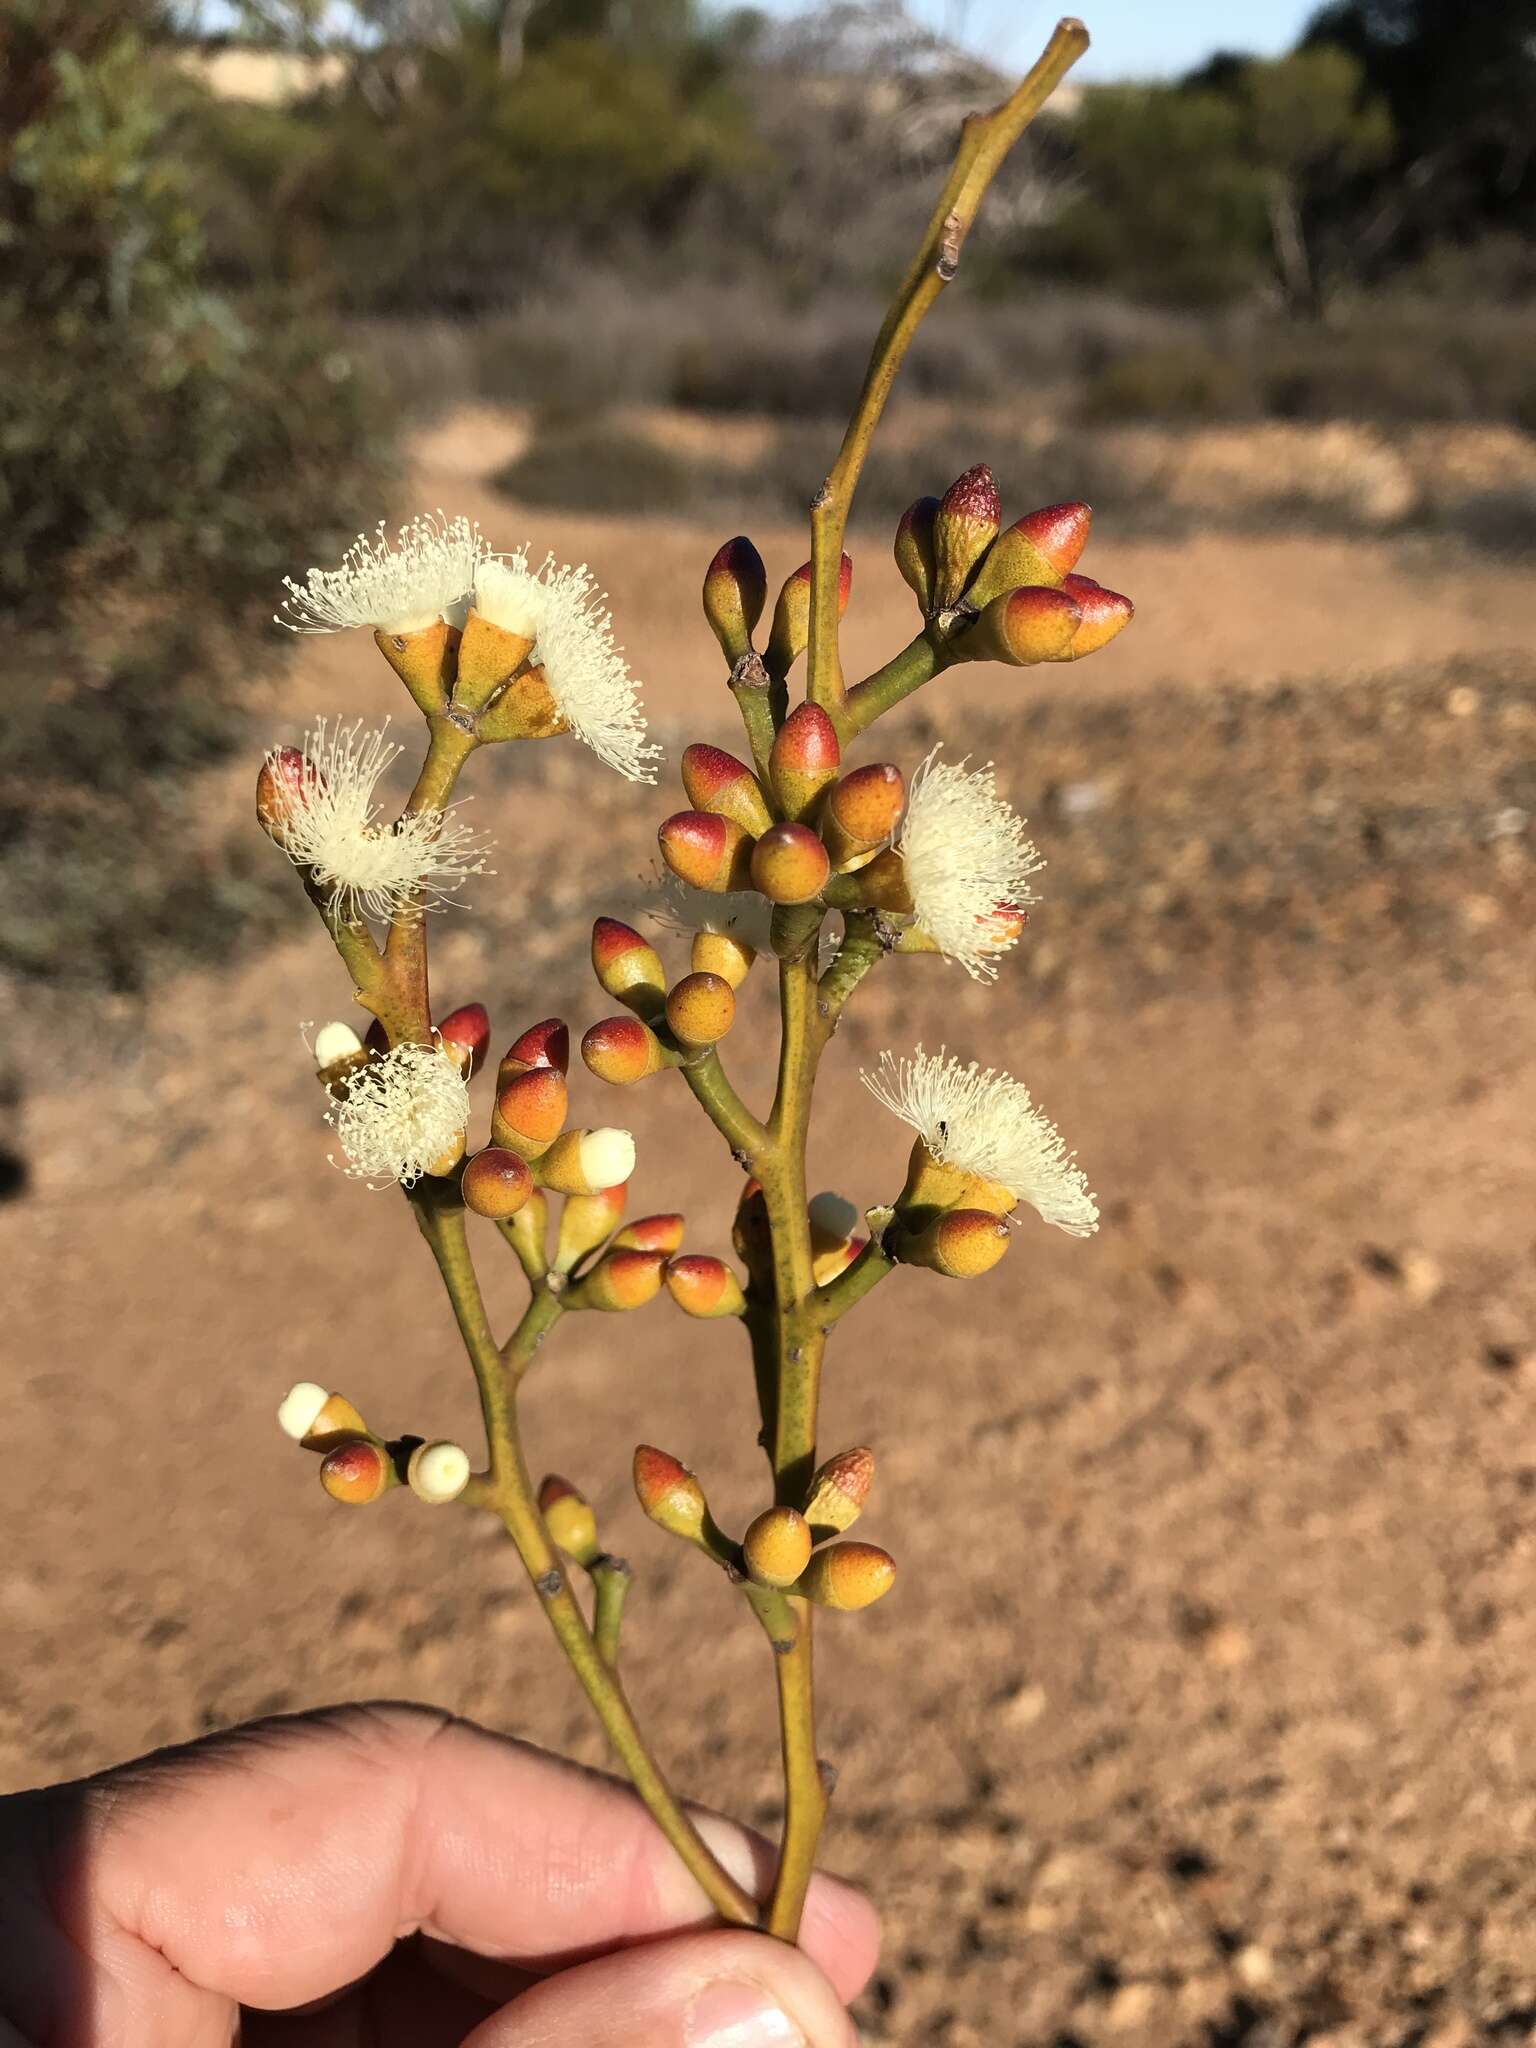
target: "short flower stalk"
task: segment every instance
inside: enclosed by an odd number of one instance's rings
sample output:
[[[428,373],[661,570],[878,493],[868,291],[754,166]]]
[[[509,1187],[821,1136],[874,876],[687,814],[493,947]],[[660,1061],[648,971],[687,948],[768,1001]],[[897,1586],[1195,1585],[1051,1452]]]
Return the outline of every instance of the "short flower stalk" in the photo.
[[[1009,1251],[1021,1215],[1082,1238],[1098,1225],[1085,1175],[1021,1081],[944,1052],[887,1053],[865,1080],[873,1097],[915,1134],[906,1182],[870,1208],[807,1185],[806,1159],[821,1058],[868,975],[953,970],[992,983],[1021,939],[1043,862],[992,767],[935,749],[918,764],[850,759],[862,735],[890,708],[961,661],[1030,668],[1096,652],[1130,621],[1130,603],[1076,571],[1090,528],[1085,505],[1050,506],[1007,524],[997,481],[984,463],[912,506],[895,535],[896,560],[920,607],[918,635],[879,671],[849,685],[837,637],[854,585],[844,543],[850,502],[892,381],[918,322],[951,278],[989,178],[1087,40],[1069,21],[1011,99],[966,123],[954,169],[880,336],[848,432],[811,514],[811,560],[787,574],[770,611],[768,568],[745,536],[726,542],[706,567],[702,599],[744,727],[744,759],[712,738],[688,745],[678,764],[684,805],[659,826],[663,881],[652,935],[607,915],[592,930],[592,971],[614,1011],[573,1036],[559,1016],[524,1025],[491,1070],[493,1021],[478,1002],[436,1014],[428,962],[431,927],[471,898],[493,850],[457,809],[462,775],[485,746],[565,738],[632,782],[654,782],[658,755],[605,603],[587,569],[496,547],[475,526],[440,513],[357,541],[339,566],[291,584],[282,622],[303,633],[368,628],[426,725],[415,789],[396,818],[386,816],[379,789],[402,747],[392,736],[333,721],[267,753],[258,780],[259,823],[297,871],[340,955],[369,1028],[327,1023],[311,1041],[337,1166],[370,1186],[400,1186],[442,1279],[479,1392],[485,1459],[431,1434],[380,1435],[347,1394],[302,1382],[281,1403],[282,1429],[318,1458],[323,1489],[338,1504],[367,1507],[398,1491],[426,1507],[494,1514],[510,1537],[552,1631],[639,1794],[721,1918],[795,1940],[836,1774],[817,1753],[813,1616],[870,1609],[894,1584],[895,1560],[851,1529],[876,1498],[874,1451],[860,1444],[823,1459],[817,1443],[822,1360],[838,1324],[899,1268],[912,1284],[981,1278]],[[750,1360],[768,1473],[760,1509],[740,1531],[716,1522],[701,1479],[667,1448],[639,1445],[631,1469],[642,1513],[730,1581],[769,1642],[780,1713],[785,1816],[776,1876],[762,1897],[748,1893],[714,1857],[656,1760],[623,1688],[623,1618],[633,1570],[609,1545],[577,1475],[536,1481],[524,1447],[521,1390],[574,1316],[678,1313],[694,1341],[736,1343]],[[681,1214],[625,1215],[637,1151],[628,1130],[586,1110],[590,1093],[645,1084],[686,1091],[718,1133],[740,1184],[731,1251],[691,1243]],[[729,1078],[739,993],[753,974],[777,978],[779,1041],[772,1102],[749,1105]],[[492,1330],[475,1261],[477,1233],[510,1251],[527,1282],[528,1303],[509,1336]]]

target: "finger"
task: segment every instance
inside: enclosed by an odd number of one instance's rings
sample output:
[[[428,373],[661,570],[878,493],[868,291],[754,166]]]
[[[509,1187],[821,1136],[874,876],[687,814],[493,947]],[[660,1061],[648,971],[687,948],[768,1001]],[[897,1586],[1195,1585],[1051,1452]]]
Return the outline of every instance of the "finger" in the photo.
[[[804,1952],[756,1933],[706,1933],[681,1936],[585,1964],[543,1981],[468,2036],[463,2048],[638,2048],[856,2048],[857,2037],[837,1991]]]
[[[611,1780],[424,1709],[384,1705],[271,1721],[149,1760],[54,1796],[77,1801],[85,1881],[74,1886],[87,1923],[69,1932],[124,1968],[123,1933],[186,1980],[256,2007],[298,2006],[365,1974],[401,1935],[421,1929],[440,1940],[532,1970],[712,1920],[708,1905],[635,1796]],[[871,1907],[851,1888],[819,1878],[806,1919],[804,1943],[844,1997],[853,1995],[873,1968],[877,1931]],[[768,1867],[767,1847],[739,1827],[709,1816],[710,1840],[743,1882]]]

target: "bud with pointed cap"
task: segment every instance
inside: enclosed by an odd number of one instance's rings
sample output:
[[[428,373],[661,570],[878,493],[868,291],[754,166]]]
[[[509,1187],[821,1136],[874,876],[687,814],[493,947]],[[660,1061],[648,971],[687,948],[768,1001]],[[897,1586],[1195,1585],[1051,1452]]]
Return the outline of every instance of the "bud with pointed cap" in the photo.
[[[824,888],[830,873],[830,860],[822,840],[807,824],[790,822],[776,824],[758,840],[751,857],[751,878],[754,886],[774,904],[797,905],[813,901]]]
[[[703,609],[728,661],[733,665],[751,650],[752,635],[766,603],[767,573],[761,556],[749,538],[740,535],[724,544],[711,560],[703,584]]]
[[[812,586],[812,565],[808,562],[792,573],[783,585],[776,605],[766,655],[766,665],[773,676],[782,678],[808,644]],[[845,613],[851,589],[852,565],[847,553],[840,556],[838,592],[838,617]]]
[[[666,1015],[668,1025],[679,1044],[692,1049],[714,1045],[730,1031],[735,1015],[735,996],[729,983],[720,976],[709,973],[691,973],[676,984],[667,998]]]
[[[451,1441],[439,1440],[420,1444],[412,1452],[407,1465],[407,1482],[412,1492],[427,1505],[441,1505],[450,1503],[462,1494],[470,1477],[470,1461],[463,1447]]]
[[[666,1285],[673,1299],[686,1314],[701,1319],[714,1319],[742,1315],[746,1306],[745,1295],[736,1276],[722,1260],[708,1255],[691,1254],[671,1259],[666,1272]]]
[[[856,1447],[838,1454],[820,1467],[814,1476],[804,1514],[816,1541],[845,1532],[860,1515],[871,1491],[875,1472],[874,1453],[866,1447]]]
[[[600,917],[594,923],[591,946],[593,970],[603,990],[648,1021],[655,1021],[665,1005],[666,972],[659,954],[639,932],[616,918]]]
[[[644,1306],[656,1298],[662,1289],[666,1260],[662,1252],[611,1247],[591,1270],[564,1296],[567,1308],[621,1314]]]
[[[552,1069],[563,1075],[567,1074],[569,1059],[569,1031],[562,1019],[550,1018],[531,1026],[518,1037],[501,1060],[498,1070],[498,1087],[518,1076],[537,1069]]]
[[[531,1198],[534,1184],[531,1168],[518,1153],[499,1146],[490,1146],[477,1153],[466,1162],[461,1181],[461,1193],[465,1206],[473,1213],[494,1221],[506,1220],[517,1214]]]
[[[477,1002],[457,1007],[443,1018],[437,1027],[438,1035],[444,1046],[456,1059],[462,1071],[472,1077],[479,1072],[485,1061],[490,1040],[490,1019],[486,1008]]]
[[[554,1267],[560,1273],[569,1273],[579,1261],[605,1241],[621,1220],[627,1189],[624,1182],[585,1196],[571,1196],[562,1205]]]
[[[346,1505],[367,1505],[376,1500],[397,1481],[392,1462],[383,1446],[367,1437],[348,1437],[337,1441],[322,1459],[319,1476],[324,1489],[331,1498]]]
[[[810,1528],[804,1517],[792,1507],[780,1505],[765,1511],[750,1524],[743,1539],[743,1558],[749,1577],[758,1584],[781,1590],[795,1584],[811,1558],[812,1537]]]
[[[841,751],[833,721],[821,706],[805,702],[792,711],[774,738],[768,765],[774,793],[784,815],[793,821],[804,818],[828,784],[835,779],[841,760]]]
[[[581,1056],[591,1074],[612,1085],[629,1086],[677,1062],[677,1055],[668,1051],[647,1024],[637,1017],[625,1015],[600,1021],[588,1030],[581,1041]]]
[[[978,610],[1006,591],[1025,586],[1059,587],[1074,568],[1087,542],[1092,515],[1088,505],[1075,502],[1049,506],[1028,514],[998,535],[966,594],[968,605]]]
[[[693,972],[717,975],[733,989],[739,988],[745,980],[756,958],[756,950],[731,932],[700,931],[693,935],[690,952],[690,964]]]
[[[634,1219],[617,1233],[614,1239],[614,1248],[658,1252],[669,1256],[678,1251],[683,1241],[686,1220],[680,1213],[664,1212]]]
[[[271,751],[264,759],[258,774],[257,791],[258,820],[263,830],[280,846],[285,845],[285,822],[293,812],[306,806],[311,793],[321,783],[318,773],[301,748],[284,746]]]
[[[900,769],[889,763],[872,763],[854,770],[837,782],[828,799],[821,826],[833,866],[843,873],[866,863],[895,831],[905,803],[906,785]]]
[[[380,627],[375,631],[374,640],[420,710],[430,718],[446,710],[460,636],[459,629],[441,617],[417,631],[399,634]]]
[[[1066,591],[1029,585],[992,599],[975,624],[952,644],[957,660],[991,659],[1019,667],[1063,659],[1082,621],[1081,607]]]
[[[513,1076],[499,1086],[490,1129],[494,1144],[516,1152],[531,1162],[541,1157],[564,1126],[568,1109],[568,1086],[564,1075],[555,1067],[535,1068]]]
[[[706,1498],[697,1477],[677,1459],[654,1447],[643,1445],[636,1448],[633,1463],[633,1482],[642,1509],[651,1520],[670,1533],[701,1544],[711,1523]]]
[[[586,1196],[625,1185],[633,1172],[637,1155],[632,1133],[612,1126],[586,1130],[567,1130],[559,1135],[537,1161],[536,1174],[544,1188],[570,1196]]]
[[[552,1473],[539,1486],[537,1500],[550,1540],[586,1569],[601,1555],[596,1517],[588,1501],[570,1482]]]
[[[668,867],[686,884],[715,893],[743,890],[750,885],[753,838],[738,822],[706,812],[686,811],[668,818],[658,830],[659,848]]]
[[[915,501],[903,514],[896,530],[894,552],[897,567],[904,580],[913,591],[925,615],[934,609],[935,569],[934,527],[941,500],[932,496],[924,496]]]
[[[800,1580],[799,1591],[818,1604],[838,1611],[857,1611],[874,1603],[886,1594],[894,1583],[896,1566],[889,1554],[876,1546],[858,1541],[838,1542],[814,1553]]]
[[[965,1279],[979,1277],[998,1263],[1008,1250],[1011,1234],[1008,1224],[995,1214],[981,1209],[955,1208],[937,1217],[916,1233],[892,1232],[887,1247],[900,1263],[928,1268],[947,1277]]]
[[[1118,635],[1132,620],[1135,608],[1129,599],[1086,578],[1068,574],[1061,588],[1080,606],[1081,622],[1064,652],[1054,658],[1058,660],[1076,660],[1097,651]]]
[[[946,491],[935,514],[933,532],[935,567],[934,605],[941,611],[957,603],[976,563],[997,536],[1001,517],[1001,502],[993,473],[986,464],[978,464],[964,473]]]
[[[773,821],[758,778],[747,765],[725,750],[705,743],[695,743],[685,748],[680,765],[682,782],[690,802],[698,811],[731,819],[749,833],[757,835]]]

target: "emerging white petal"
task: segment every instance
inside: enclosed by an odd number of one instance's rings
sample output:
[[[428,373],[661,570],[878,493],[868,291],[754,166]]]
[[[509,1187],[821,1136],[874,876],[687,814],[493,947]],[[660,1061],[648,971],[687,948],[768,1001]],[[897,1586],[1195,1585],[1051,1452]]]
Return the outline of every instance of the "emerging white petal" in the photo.
[[[1075,1236],[1088,1236],[1097,1229],[1098,1210],[1084,1176],[1054,1125],[1034,1106],[1026,1086],[1001,1071],[962,1064],[944,1053],[928,1056],[920,1045],[911,1057],[898,1060],[889,1052],[882,1053],[879,1072],[860,1076],[879,1101],[919,1134],[933,1159],[999,1185],[1034,1208],[1045,1221]]]
[[[277,1418],[280,1428],[295,1441],[301,1441],[309,1432],[330,1398],[329,1390],[315,1383],[301,1381],[292,1386],[277,1411]]]
[[[452,899],[468,877],[485,872],[489,842],[454,820],[452,811],[425,810],[388,824],[374,796],[379,781],[401,750],[387,739],[385,729],[365,732],[361,722],[332,726],[322,719],[304,740],[296,790],[290,775],[282,818],[282,849],[296,866],[310,869],[332,912],[348,922],[364,917],[387,920],[411,901],[435,909]]]
[[[408,1483],[418,1498],[431,1505],[450,1503],[465,1490],[471,1471],[468,1455],[459,1444],[444,1440],[421,1444],[414,1450],[408,1463]]]
[[[756,892],[712,892],[694,888],[667,870],[658,877],[663,903],[650,913],[656,923],[686,936],[702,932],[727,935],[759,953],[769,950],[772,906]]]
[[[334,1101],[326,1116],[342,1147],[347,1175],[381,1185],[392,1181],[408,1186],[459,1149],[469,1119],[468,1084],[452,1058],[436,1046],[404,1045],[394,1048],[345,1082],[345,1098]]]
[[[1035,899],[1028,880],[1045,864],[1025,832],[1025,822],[997,795],[993,765],[969,772],[964,764],[939,764],[937,746],[914,775],[898,845],[918,924],[946,956],[960,963],[974,979],[996,979],[998,956],[1017,941],[1021,909]]]
[[[614,640],[612,616],[587,566],[556,565],[552,554],[534,571],[525,549],[486,563],[476,576],[476,605],[488,619],[510,631],[534,634],[533,664],[541,668],[556,707],[573,732],[607,764],[634,781],[655,782],[653,763],[662,750],[645,739],[646,724],[639,706],[638,686]]]
[[[392,544],[382,520],[373,536],[359,535],[334,571],[311,567],[303,583],[283,579],[290,594],[274,620],[296,632],[326,633],[364,626],[399,634],[419,631],[446,616],[461,624],[463,607],[488,548],[477,526],[461,516],[449,521],[441,510],[432,515],[419,515],[400,528]]]

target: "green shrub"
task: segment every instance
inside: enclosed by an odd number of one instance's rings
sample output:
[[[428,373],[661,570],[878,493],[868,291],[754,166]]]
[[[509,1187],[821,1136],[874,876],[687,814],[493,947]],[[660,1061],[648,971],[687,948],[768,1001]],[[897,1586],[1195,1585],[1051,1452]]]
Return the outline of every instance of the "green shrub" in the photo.
[[[494,487],[528,505],[610,515],[679,512],[696,496],[695,466],[661,446],[598,417],[572,421],[557,417],[542,424],[528,448],[493,477]]]

